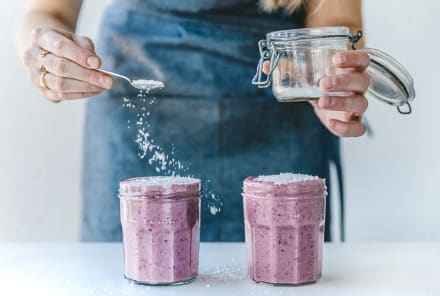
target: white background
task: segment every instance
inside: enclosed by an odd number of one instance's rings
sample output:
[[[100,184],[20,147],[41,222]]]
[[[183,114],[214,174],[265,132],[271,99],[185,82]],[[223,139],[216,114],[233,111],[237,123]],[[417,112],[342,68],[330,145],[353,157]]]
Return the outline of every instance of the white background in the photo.
[[[371,102],[367,117],[374,131],[374,137],[343,140],[343,155],[345,167],[347,202],[347,241],[440,241],[440,177],[438,153],[440,149],[440,142],[437,88],[437,71],[440,67],[440,40],[438,30],[440,23],[438,16],[440,5],[439,1],[421,0],[416,2],[408,0],[365,0],[364,5],[364,18],[368,45],[390,53],[402,62],[414,76],[417,93],[413,115],[401,116],[392,108],[377,102]],[[30,83],[15,51],[13,36],[22,1],[2,1],[0,11],[0,58],[1,62],[0,87],[0,241],[74,241],[78,239],[80,216],[80,181],[81,145],[84,104],[78,101],[53,105],[42,100]],[[79,28],[81,34],[95,36],[100,15],[107,1],[95,1],[87,0],[84,7]]]

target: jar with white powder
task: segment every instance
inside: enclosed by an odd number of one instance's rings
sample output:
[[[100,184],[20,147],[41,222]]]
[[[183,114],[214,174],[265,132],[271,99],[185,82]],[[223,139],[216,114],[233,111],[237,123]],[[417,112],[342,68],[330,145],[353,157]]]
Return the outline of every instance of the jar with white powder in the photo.
[[[354,50],[354,45],[362,36],[361,31],[354,35],[350,33],[348,27],[323,27],[319,28],[308,28],[278,31],[268,33],[265,40],[259,40],[260,60],[257,67],[257,72],[251,83],[261,88],[268,87],[272,82],[272,91],[277,100],[281,102],[296,102],[317,99],[322,96],[343,96],[349,94],[342,92],[328,92],[319,88],[319,82],[323,77],[346,73],[350,70],[338,68],[334,65],[332,59],[335,54],[348,50],[351,46]],[[370,48],[361,49],[369,54],[371,61],[366,73],[370,80],[370,85],[367,92],[367,96],[376,98],[398,108],[399,112],[406,114],[411,112],[410,101],[414,100],[415,94],[413,79],[407,70],[394,58],[378,50]],[[263,78],[263,65],[264,61],[270,61],[270,69],[267,77]],[[406,112],[400,108],[407,105]]]

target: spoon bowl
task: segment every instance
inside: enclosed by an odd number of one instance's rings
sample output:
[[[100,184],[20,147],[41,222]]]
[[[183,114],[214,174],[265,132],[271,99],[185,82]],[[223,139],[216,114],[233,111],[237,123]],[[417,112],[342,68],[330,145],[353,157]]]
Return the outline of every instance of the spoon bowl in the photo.
[[[133,80],[126,76],[109,71],[100,69],[97,69],[97,71],[116,77],[123,79],[129,82],[131,86],[137,89],[142,90],[149,91],[153,89],[159,89],[164,88],[164,83],[160,81],[154,80],[144,80],[146,79]]]

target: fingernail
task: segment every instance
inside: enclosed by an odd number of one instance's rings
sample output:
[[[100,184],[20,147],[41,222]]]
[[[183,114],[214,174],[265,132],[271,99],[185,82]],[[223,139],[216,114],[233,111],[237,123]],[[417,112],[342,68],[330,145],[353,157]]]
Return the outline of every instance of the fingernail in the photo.
[[[334,58],[335,65],[336,64],[344,64],[346,61],[346,59],[344,55],[340,54],[338,56],[337,54]]]
[[[88,66],[92,67],[93,68],[98,68],[99,66],[99,59],[97,57],[91,56],[89,58],[88,56],[87,62]]]
[[[324,78],[322,81],[323,87],[327,89],[329,89],[333,87],[334,85],[333,79],[331,78]]]
[[[107,89],[111,88],[113,80],[112,82],[112,79],[110,77],[103,75],[99,78],[99,81],[103,87]]]

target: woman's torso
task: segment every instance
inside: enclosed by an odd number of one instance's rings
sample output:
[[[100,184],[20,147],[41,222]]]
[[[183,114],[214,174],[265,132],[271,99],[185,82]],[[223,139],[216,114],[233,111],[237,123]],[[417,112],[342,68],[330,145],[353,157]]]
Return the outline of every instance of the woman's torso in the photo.
[[[173,156],[191,168],[185,173],[210,180],[214,193],[223,197],[224,210],[215,216],[211,215],[208,207],[203,207],[201,239],[207,241],[232,241],[243,240],[243,216],[241,196],[242,179],[250,175],[277,173],[281,171],[296,171],[328,177],[328,160],[333,150],[329,148],[329,134],[321,125],[308,104],[278,104],[268,89],[259,89],[251,84],[259,56],[257,43],[267,32],[303,26],[304,11],[291,16],[280,14],[268,14],[261,11],[256,0],[114,0],[105,13],[97,49],[103,60],[103,67],[132,77],[162,80],[167,87],[154,94],[157,98],[156,104],[143,106],[150,112],[148,134],[169,154],[174,146]],[[124,178],[158,174],[146,159],[139,159],[136,141],[139,109],[123,108],[123,97],[136,99],[138,93],[125,82],[118,80],[111,91],[89,101],[87,107],[83,177],[83,240],[120,240],[119,209],[116,197],[119,181]]]
[[[242,4],[255,3],[255,0],[130,0],[133,4],[138,6],[147,5],[150,7],[164,11],[185,12],[198,12],[216,9],[229,8]],[[118,3],[118,0],[114,1]]]
[[[101,44],[99,51],[113,53],[113,59],[104,60],[104,67],[121,67],[122,72],[137,77],[145,77],[158,79],[167,83],[167,87],[159,94],[168,95],[195,96],[224,96],[240,94],[245,95],[260,95],[267,92],[250,85],[259,56],[257,41],[265,38],[265,34],[270,31],[300,27],[304,22],[304,11],[299,11],[292,16],[281,13],[267,14],[260,9],[256,0],[126,0],[112,2],[104,17],[103,30],[109,30],[112,36],[104,37],[110,40],[112,49],[107,44]]]

